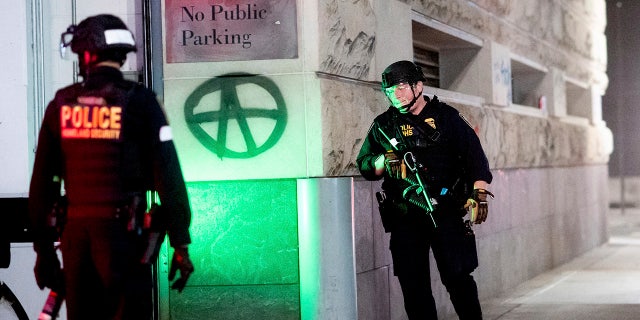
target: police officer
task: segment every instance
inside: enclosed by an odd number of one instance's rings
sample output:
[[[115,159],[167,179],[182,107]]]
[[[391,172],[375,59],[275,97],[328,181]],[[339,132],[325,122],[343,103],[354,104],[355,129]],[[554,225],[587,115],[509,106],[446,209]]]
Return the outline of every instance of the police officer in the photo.
[[[147,208],[145,192],[157,191],[162,208],[152,222],[163,221],[160,228],[166,231],[174,251],[169,276],[171,281],[179,270],[180,276],[171,286],[181,292],[194,269],[188,253],[190,240],[189,228],[191,216],[186,189],[167,120],[153,92],[133,82],[124,80],[120,70],[129,52],[136,51],[133,35],[119,18],[111,15],[96,15],[71,26],[62,35],[61,48],[70,48],[78,57],[82,81],[59,90],[46,109],[39,136],[30,188],[29,209],[35,232],[34,246],[37,256],[34,272],[38,286],[66,291],[66,304],[68,319],[150,319],[153,313],[151,265],[140,261],[146,247],[141,216]],[[60,240],[64,269],[62,273],[54,247],[55,236],[50,231],[49,214],[53,205],[60,198],[61,184],[67,200],[66,219]],[[58,282],[63,273],[64,286]]]
[[[475,132],[457,110],[441,101],[435,96],[431,99],[423,95],[424,76],[420,67],[409,61],[398,61],[388,66],[382,74],[382,89],[391,104],[389,109],[375,118],[363,143],[356,162],[363,177],[369,180],[384,179],[382,186],[383,191],[377,195],[380,206],[380,213],[385,231],[391,233],[390,244],[395,273],[401,286],[406,312],[410,319],[437,319],[436,307],[432,294],[428,251],[432,249],[442,282],[450,294],[451,301],[460,319],[481,319],[482,315],[475,281],[470,274],[477,266],[477,256],[473,232],[469,225],[485,221],[488,212],[487,197],[490,193],[487,188],[492,179],[487,159]],[[472,212],[468,221],[462,219],[467,213],[466,207]]]

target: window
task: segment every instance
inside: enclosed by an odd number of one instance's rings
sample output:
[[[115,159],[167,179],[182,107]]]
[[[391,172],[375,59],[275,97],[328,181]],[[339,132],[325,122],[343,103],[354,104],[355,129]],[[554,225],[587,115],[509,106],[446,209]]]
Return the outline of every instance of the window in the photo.
[[[422,67],[423,72],[426,79],[426,85],[433,87],[440,88],[440,75],[439,54],[436,50],[432,50],[420,43],[414,43],[414,62]]]
[[[584,118],[590,119],[592,111],[591,93],[588,89],[586,84],[582,84],[576,81],[572,81],[568,79],[565,83],[566,97],[566,111],[568,116],[572,116]]]
[[[414,12],[412,23],[414,62],[422,67],[425,75],[427,86],[473,95],[478,95],[478,76],[474,68],[475,58],[483,43],[482,39]]]
[[[545,102],[541,102],[550,92],[544,92],[543,81],[547,73],[546,68],[521,57],[512,57],[511,62],[512,90],[512,103],[521,106],[538,108]]]

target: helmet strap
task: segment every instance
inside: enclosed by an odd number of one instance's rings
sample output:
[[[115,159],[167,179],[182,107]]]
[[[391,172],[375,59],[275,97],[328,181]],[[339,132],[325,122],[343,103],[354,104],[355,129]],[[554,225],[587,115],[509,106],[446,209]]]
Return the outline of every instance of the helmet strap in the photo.
[[[417,96],[415,96],[415,93],[414,88],[415,84],[413,84],[412,86],[411,84],[412,95],[414,96],[410,103],[407,106],[409,109],[416,103],[418,99],[421,95]]]

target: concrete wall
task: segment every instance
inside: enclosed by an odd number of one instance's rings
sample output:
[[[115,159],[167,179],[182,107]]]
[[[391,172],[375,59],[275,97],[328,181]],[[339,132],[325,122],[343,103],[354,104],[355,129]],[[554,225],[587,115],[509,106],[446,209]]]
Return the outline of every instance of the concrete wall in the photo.
[[[606,241],[607,234],[605,213],[607,209],[606,194],[607,166],[581,166],[570,168],[511,169],[494,171],[495,179],[491,189],[498,197],[491,205],[490,215],[487,222],[475,227],[480,267],[473,273],[477,282],[481,300],[492,298],[510,290],[519,284],[545,271],[560,265]],[[401,291],[393,272],[393,267],[388,246],[389,235],[384,233],[377,212],[374,195],[380,188],[380,183],[361,180],[355,182],[356,238],[356,261],[359,319],[405,319]],[[432,286],[441,317],[454,314],[453,308],[441,283],[432,257]],[[567,181],[574,181],[576,189],[567,188]]]
[[[400,289],[395,277],[388,247],[388,236],[381,227],[373,195],[381,183],[362,180],[355,167],[355,158],[371,121],[388,106],[379,89],[379,75],[385,66],[394,61],[413,58],[411,20],[435,21],[458,33],[479,39],[482,44],[464,82],[469,90],[465,93],[434,88],[425,89],[428,95],[435,94],[461,111],[475,128],[487,153],[495,179],[490,188],[497,196],[491,204],[489,222],[475,227],[481,266],[473,273],[478,282],[481,300],[494,297],[512,289],[520,283],[569,260],[605,242],[607,238],[608,182],[607,164],[612,145],[611,133],[602,120],[600,98],[607,86],[604,1],[561,1],[557,0],[517,1],[393,1],[322,1],[318,10],[320,29],[333,31],[320,35],[320,62],[320,81],[322,98],[324,175],[329,176],[353,175],[356,179],[354,193],[358,310],[360,319],[406,319]],[[546,97],[546,105],[541,109],[518,106],[511,101],[510,62],[514,57],[547,73],[539,89]],[[432,272],[435,298],[442,318],[454,314],[445,289],[441,286],[436,272]],[[572,112],[567,92],[568,81],[583,86],[587,103]],[[346,43],[360,53],[357,60],[343,49]],[[505,75],[504,82],[494,80]]]

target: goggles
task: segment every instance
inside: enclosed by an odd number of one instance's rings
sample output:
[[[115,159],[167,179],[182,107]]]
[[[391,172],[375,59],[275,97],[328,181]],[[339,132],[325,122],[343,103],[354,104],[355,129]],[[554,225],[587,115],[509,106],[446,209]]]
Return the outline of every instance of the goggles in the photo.
[[[406,83],[399,83],[399,84],[386,88],[383,89],[383,91],[387,97],[390,97],[395,96],[395,93],[400,90],[400,91],[405,90],[412,87],[410,84]]]
[[[72,25],[68,27],[66,31],[61,34],[60,42],[59,47],[59,52],[62,59],[69,60],[72,55],[70,48],[73,39],[76,26]]]

